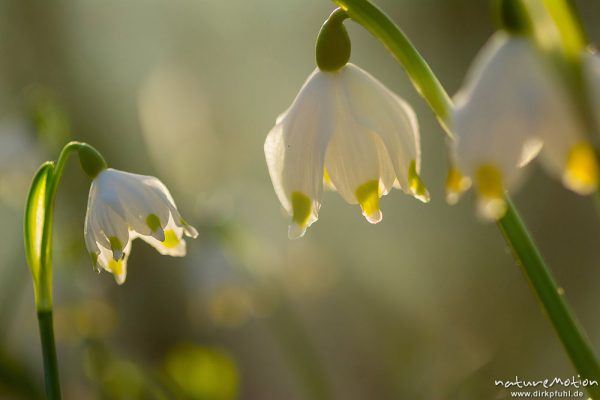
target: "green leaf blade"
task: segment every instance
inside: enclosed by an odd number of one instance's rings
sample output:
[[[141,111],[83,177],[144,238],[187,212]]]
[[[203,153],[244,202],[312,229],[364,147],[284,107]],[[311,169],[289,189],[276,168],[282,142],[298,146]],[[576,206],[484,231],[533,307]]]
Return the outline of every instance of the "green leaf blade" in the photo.
[[[41,267],[42,241],[44,230],[44,223],[47,210],[47,193],[48,183],[54,169],[54,164],[51,162],[46,162],[40,166],[32,181],[26,203],[24,219],[24,239],[26,258],[32,274],[35,286],[38,287]]]

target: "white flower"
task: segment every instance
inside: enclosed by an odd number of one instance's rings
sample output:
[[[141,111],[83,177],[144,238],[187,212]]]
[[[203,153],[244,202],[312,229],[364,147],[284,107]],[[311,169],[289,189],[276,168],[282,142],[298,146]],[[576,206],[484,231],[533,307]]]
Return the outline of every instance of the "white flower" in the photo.
[[[455,97],[455,111],[453,117],[453,128],[455,132],[454,155],[457,167],[462,174],[472,179],[478,194],[478,212],[484,218],[493,220],[502,217],[505,211],[504,190],[517,188],[523,174],[523,167],[540,153],[542,163],[550,173],[561,178],[565,186],[579,193],[586,194],[594,191],[597,183],[596,168],[592,147],[586,142],[579,115],[575,111],[565,89],[545,62],[533,43],[525,37],[498,32],[490,39],[476,59],[467,77],[465,86]]]
[[[394,187],[400,188],[423,201],[428,201],[429,195],[419,177],[420,165],[420,149],[418,125],[414,111],[408,104],[359,67],[349,63],[337,71],[327,72],[316,69],[307,80],[289,109],[281,115],[267,137],[264,148],[269,171],[275,190],[282,205],[292,218],[289,231],[289,238],[301,237],[310,225],[317,220],[323,186],[323,181],[330,188],[337,191],[350,204],[360,204],[363,214],[370,223],[378,223],[382,218],[378,200]]]
[[[163,255],[184,256],[186,252],[186,245],[182,237],[184,233],[193,238],[197,237],[197,231],[182,219],[168,190],[157,178],[129,173],[108,168],[99,173],[92,183],[89,194],[84,233],[87,248],[92,258],[95,269],[100,271],[100,267],[114,274],[117,283],[122,284],[126,277],[127,263],[132,241],[138,237],[150,244]]]

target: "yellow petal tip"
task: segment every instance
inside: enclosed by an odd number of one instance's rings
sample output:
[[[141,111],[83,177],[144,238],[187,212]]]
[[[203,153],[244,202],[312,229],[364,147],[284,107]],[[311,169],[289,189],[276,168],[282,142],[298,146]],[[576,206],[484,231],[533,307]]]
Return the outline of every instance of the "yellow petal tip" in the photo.
[[[180,244],[181,240],[182,239],[179,239],[176,233],[172,229],[168,229],[164,231],[164,239],[162,242],[162,244],[165,248],[172,249],[176,247]]]
[[[575,192],[584,195],[590,194],[596,191],[598,186],[598,166],[595,152],[592,146],[588,143],[579,143],[572,147],[568,154],[566,167],[563,177],[563,182],[566,187]]]
[[[124,283],[125,279],[124,261],[125,260],[121,259],[117,261],[110,259],[108,264],[108,268],[113,274],[117,283],[117,284],[121,285]]]
[[[448,172],[446,180],[446,201],[448,204],[453,205],[457,203],[464,192],[470,188],[471,184],[471,180],[467,177],[463,176],[459,169],[455,166],[451,166]]]
[[[288,238],[291,240],[299,239],[305,235],[307,228],[306,226],[302,227],[296,223],[295,222],[291,224],[290,223],[288,230]]]
[[[420,201],[424,203],[429,203],[431,199],[429,192],[426,190],[424,191],[413,191],[413,197]]]
[[[377,210],[377,211],[371,214],[367,214],[364,212],[363,211],[363,215],[368,222],[372,224],[376,224],[380,222],[383,219],[383,215],[381,211],[379,210]]]
[[[291,239],[296,239],[302,237],[305,233],[308,226],[312,223],[311,218],[313,206],[310,198],[302,192],[295,191],[291,193],[292,213],[292,222],[289,227],[288,232],[288,237]],[[317,219],[313,217],[315,221]]]
[[[475,183],[478,194],[478,198],[477,209],[479,217],[488,221],[495,221],[503,217],[506,211],[507,207],[504,197],[504,185],[501,171],[493,165],[489,164],[483,164],[476,169],[476,179]]]
[[[493,198],[479,197],[477,204],[477,213],[479,217],[483,220],[492,222],[501,219],[505,215],[507,208],[504,198]]]
[[[370,180],[358,187],[355,192],[356,198],[367,221],[373,224],[380,222],[382,218],[382,214],[380,210],[380,198],[381,194],[378,180]]]
[[[430,200],[430,195],[428,191],[423,182],[418,174],[416,166],[416,161],[414,160],[410,163],[408,177],[410,191],[415,198],[427,204]]]

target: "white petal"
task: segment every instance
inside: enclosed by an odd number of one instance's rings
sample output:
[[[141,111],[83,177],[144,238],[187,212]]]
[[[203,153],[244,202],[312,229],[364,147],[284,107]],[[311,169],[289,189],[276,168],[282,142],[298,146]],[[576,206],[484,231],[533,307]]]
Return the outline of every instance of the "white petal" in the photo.
[[[298,227],[299,231],[290,232],[292,236],[300,236],[305,228],[317,219],[323,185],[325,151],[332,131],[334,122],[331,117],[333,96],[332,86],[335,78],[335,73],[326,73],[316,70],[307,80],[291,106],[283,115],[279,117],[276,124],[267,137],[264,147],[265,154],[269,171],[275,190],[282,205],[290,215],[294,215],[292,193],[301,193],[311,201],[309,219]]]
[[[540,105],[537,111],[541,114],[539,121],[539,135],[543,141],[540,157],[542,163],[551,174],[562,180],[568,188],[578,192],[589,192],[595,190],[595,184],[591,187],[586,183],[572,178],[568,169],[569,157],[587,141],[584,135],[585,128],[582,124],[582,119],[576,110],[567,91],[560,81],[549,72],[538,76],[540,83],[537,88],[540,101]]]
[[[583,130],[579,125],[573,116],[566,115],[565,111],[555,110],[552,119],[554,126],[548,126],[544,134],[544,145],[541,153],[540,160],[547,171],[556,177],[563,180],[566,186],[573,190],[578,191],[577,186],[577,182],[570,182],[567,177],[569,156],[578,146],[584,144],[586,141],[583,135]],[[569,108],[568,101],[564,107]],[[592,192],[596,187],[591,187]],[[587,193],[589,190],[582,189]]]
[[[425,202],[429,201],[429,195],[419,177],[420,161],[419,135],[416,116],[410,106],[371,76],[356,66],[349,64],[341,71],[342,81],[340,85],[341,113],[361,127],[363,131],[371,133],[367,137],[374,141],[378,156],[378,178],[380,183],[381,195],[385,194],[393,187],[398,187]],[[370,150],[365,150],[365,157],[372,157]],[[380,214],[376,219],[368,218],[371,222],[381,219]]]
[[[379,174],[380,190],[382,196],[388,194],[391,189],[399,186],[395,169],[390,157],[390,153],[387,148],[385,143],[379,135],[374,135],[373,139],[377,153]]]
[[[542,149],[544,144],[543,140],[537,137],[532,137],[525,141],[522,151],[520,159],[518,164],[519,168],[521,168],[527,165],[534,159],[538,156]]]
[[[541,136],[547,118],[544,97],[548,92],[548,71],[539,58],[535,47],[527,39],[510,36],[503,33],[496,33],[489,41],[476,59],[467,77],[466,87],[455,96],[456,109],[453,120],[456,137],[456,161],[461,172],[472,178],[481,165],[492,165],[500,170],[505,187],[512,188],[517,185],[521,174],[519,165],[523,160],[523,150],[526,144]]]
[[[330,177],[333,184],[344,200],[351,204],[357,204],[356,191],[358,187],[370,181],[379,181],[379,168],[380,164],[375,134],[365,129],[354,121],[352,116],[346,108],[339,111],[333,117],[337,122],[335,130],[327,149],[325,164]]]
[[[351,204],[360,204],[366,219],[371,223],[378,223],[383,218],[379,206],[379,199],[383,193],[387,193],[392,188],[396,177],[384,144],[377,134],[359,123],[353,114],[349,104],[348,94],[344,87],[344,81],[340,81],[337,90],[335,114],[331,117],[336,121],[335,129],[326,153],[325,164],[332,183],[345,201]]]
[[[146,235],[135,235],[149,244],[157,250],[160,254],[178,257],[183,257],[186,253],[186,243],[183,239],[184,229],[181,227],[176,225],[174,220],[171,217],[164,229],[165,235],[165,240],[161,241],[157,240],[155,237]]]
[[[88,235],[101,246],[114,250],[113,258],[117,260],[121,257],[122,251],[127,245],[129,238],[129,231],[127,222],[106,203],[99,197],[99,191],[95,191],[94,182],[90,190],[90,197],[88,201],[88,208],[86,216],[88,231],[94,231]]]
[[[420,172],[420,145],[418,124],[416,116],[412,108],[401,98],[389,90],[382,84],[368,73],[353,64],[348,64],[342,71],[343,87],[350,111],[359,124],[380,136],[392,162],[399,185],[407,192],[409,187],[408,171],[411,161],[415,160],[417,172]]]
[[[170,209],[170,217],[173,221],[176,226],[182,228],[184,234],[189,237],[194,238],[194,239],[198,237],[198,231],[192,226],[187,223],[181,216],[177,208],[173,205]]]
[[[112,256],[112,252],[108,249],[99,245],[100,253],[97,260],[100,267],[109,272],[113,274],[117,284],[121,285],[125,282],[127,273],[127,262],[131,248],[131,240],[129,240],[123,251],[123,255],[121,259],[115,261]]]
[[[94,270],[99,271],[98,258],[100,254],[100,250],[98,242],[100,238],[97,238],[95,233],[90,224],[88,215],[86,215],[84,230],[84,236],[86,247],[91,258]]]
[[[134,174],[111,169],[106,169],[97,178],[99,189],[106,204],[122,217],[132,229],[141,234],[151,234],[151,230],[147,223],[147,219],[150,214],[156,215],[164,228],[168,220],[171,208],[175,208],[172,198],[166,187],[155,177]]]

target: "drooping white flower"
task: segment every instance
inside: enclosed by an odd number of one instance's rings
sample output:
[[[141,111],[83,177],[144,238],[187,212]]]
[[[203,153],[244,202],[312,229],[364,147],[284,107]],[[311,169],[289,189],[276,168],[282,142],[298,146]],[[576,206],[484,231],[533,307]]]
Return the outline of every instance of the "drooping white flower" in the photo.
[[[595,162],[591,146],[585,140],[583,127],[566,91],[539,53],[534,44],[525,37],[498,32],[491,38],[477,57],[467,77],[465,86],[455,97],[455,109],[453,117],[453,128],[455,132],[454,155],[457,167],[463,175],[472,179],[478,194],[478,212],[484,218],[493,220],[502,217],[505,211],[504,190],[517,188],[523,176],[523,167],[540,153],[542,163],[550,173],[561,178],[565,186],[579,193],[586,194],[595,190],[597,182]]]
[[[335,71],[328,72],[317,69],[310,75],[289,109],[279,116],[267,138],[264,147],[268,167],[275,190],[281,203],[292,219],[289,230],[289,238],[301,237],[310,225],[317,220],[324,180],[329,188],[336,190],[350,204],[360,204],[363,214],[370,223],[377,223],[383,218],[378,204],[380,197],[388,193],[392,187],[397,187],[423,201],[429,201],[429,195],[419,177],[420,167],[420,147],[418,126],[415,113],[409,105],[370,75],[355,65],[349,63]]]
[[[195,238],[199,233],[182,219],[167,188],[155,177],[139,175],[108,168],[99,173],[92,182],[89,194],[84,233],[87,248],[92,258],[94,266],[99,272],[101,268],[114,274],[117,283],[121,284],[126,280],[127,262],[133,240],[139,237],[157,249],[161,255],[184,256],[186,252],[186,245],[182,234]]]

